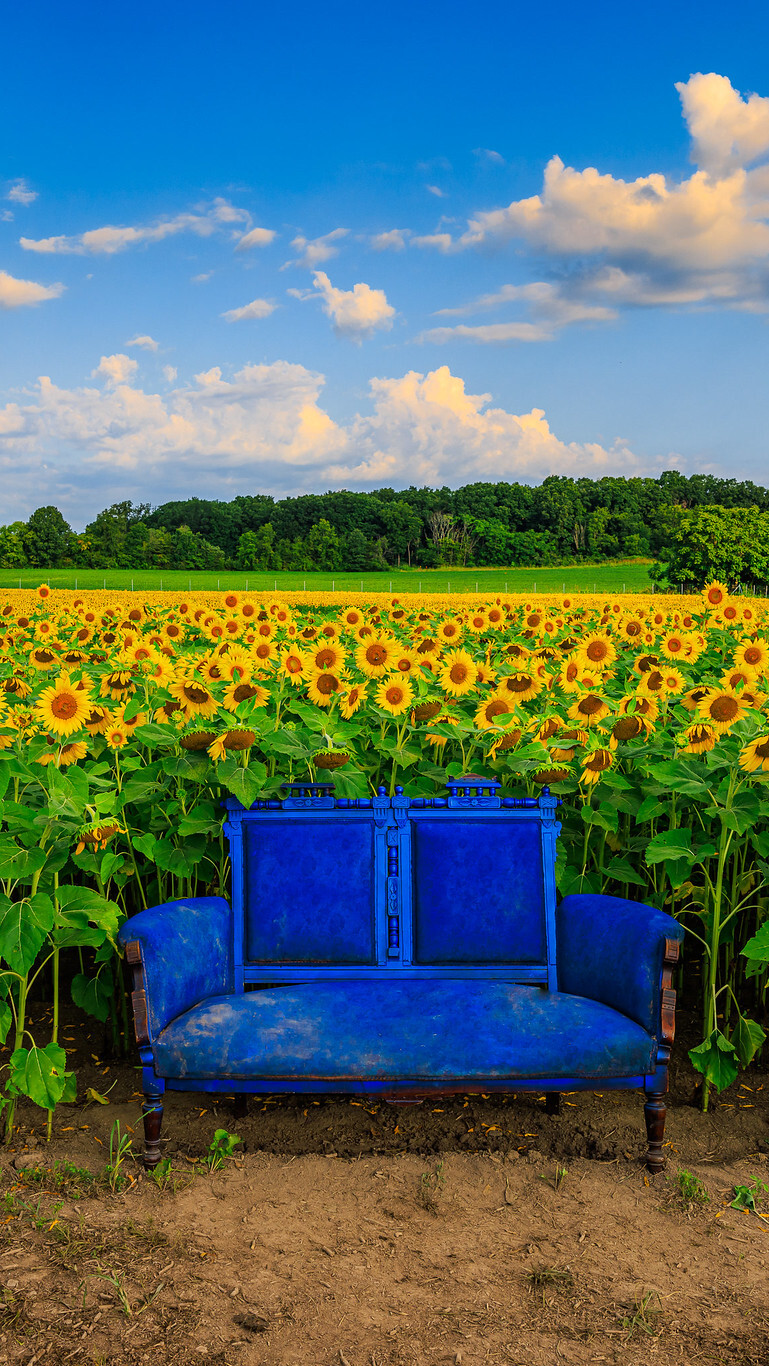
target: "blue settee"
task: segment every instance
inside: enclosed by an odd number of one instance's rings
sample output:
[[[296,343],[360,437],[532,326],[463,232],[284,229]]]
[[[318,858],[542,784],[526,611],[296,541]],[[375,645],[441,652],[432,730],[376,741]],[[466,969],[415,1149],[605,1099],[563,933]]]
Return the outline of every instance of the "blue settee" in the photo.
[[[232,906],[220,897],[194,898],[144,910],[124,924],[119,935],[134,973],[133,1013],[143,1069],[145,1166],[160,1161],[163,1095],[166,1090],[236,1093],[322,1092],[363,1093],[401,1102],[452,1092],[544,1090],[553,1109],[562,1091],[626,1088],[644,1089],[649,1170],[662,1170],[668,1059],[674,1035],[675,994],[670,983],[683,931],[666,913],[630,900],[591,894],[567,896],[557,905],[555,878],[558,800],[545,788],[538,799],[502,797],[497,783],[472,774],[449,783],[447,797],[410,799],[401,788],[366,799],[335,799],[332,783],[288,784],[286,798],[259,801],[249,810],[230,799],[225,826],[232,864]]]

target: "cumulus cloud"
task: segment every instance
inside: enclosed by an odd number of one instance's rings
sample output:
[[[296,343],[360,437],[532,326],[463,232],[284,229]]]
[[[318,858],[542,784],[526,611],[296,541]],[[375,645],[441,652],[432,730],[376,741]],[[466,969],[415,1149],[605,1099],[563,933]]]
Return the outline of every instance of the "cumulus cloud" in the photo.
[[[243,235],[238,241],[236,248],[237,252],[259,247],[269,246],[274,240],[277,235],[275,231],[260,227],[256,227]]]
[[[541,408],[517,415],[491,403],[490,394],[467,394],[463,380],[444,365],[428,374],[413,371],[398,378],[373,378],[367,408],[345,424],[336,424],[319,403],[324,377],[289,362],[246,366],[227,379],[217,365],[162,395],[128,384],[137,364],[125,356],[103,357],[93,374],[108,381],[105,387],[61,388],[44,376],[24,399],[0,407],[0,467],[6,517],[28,516],[40,485],[73,522],[83,524],[101,507],[130,496],[158,500],[192,494],[225,498],[259,487],[276,495],[331,488],[404,487],[412,483],[457,485],[474,480],[539,480],[549,473],[594,476],[613,473],[659,473],[673,458],[642,461],[620,440],[609,446],[565,440],[552,432]]]
[[[92,373],[92,377],[103,377],[108,385],[112,387],[127,385],[138,367],[138,362],[122,353],[118,353],[110,356],[102,356],[99,364]]]
[[[756,95],[743,97],[724,76],[697,73],[677,86],[691,139],[691,152],[698,169],[677,181],[655,171],[629,182],[591,167],[576,170],[554,155],[546,165],[541,193],[472,216],[460,236],[444,231],[411,239],[413,245],[448,254],[474,248],[504,248],[505,244],[522,242],[553,261],[556,287],[565,304],[594,307],[585,317],[599,319],[595,308],[625,306],[716,306],[760,310],[769,308],[769,99]],[[572,321],[567,309],[561,321]]]
[[[42,254],[113,255],[138,245],[161,241],[169,237],[189,232],[202,237],[208,237],[218,230],[221,224],[248,221],[247,213],[218,198],[209,208],[199,212],[186,212],[146,225],[124,227],[109,225],[72,236],[61,235],[40,239],[20,238],[20,245],[26,250]]]
[[[32,189],[25,178],[19,178],[11,183],[10,187],[5,197],[10,201],[25,206],[31,204],[38,196],[38,192]]]
[[[0,309],[10,309],[19,307],[35,305],[43,301],[59,297],[65,291],[65,286],[60,283],[46,286],[33,281],[17,278],[0,269]]]
[[[293,290],[287,291],[295,297],[304,299],[321,297],[323,305],[323,310],[332,321],[336,333],[359,342],[375,330],[391,328],[395,310],[387,301],[384,290],[373,289],[365,282],[356,283],[351,291],[347,291],[334,287],[326,273],[317,271],[313,274],[314,289],[305,291]]]
[[[307,239],[304,235],[299,235],[292,240],[291,246],[301,254],[293,260],[286,262],[284,268],[294,265],[303,266],[313,269],[338,255],[338,247],[334,245],[349,234],[349,228],[337,228],[326,234],[314,239]]]
[[[277,304],[265,299],[257,298],[246,305],[223,312],[221,316],[229,322],[233,322],[245,320],[267,318],[275,309]]]
[[[159,343],[149,335],[143,334],[135,336],[126,342],[126,346],[139,347],[154,352],[158,351]]]
[[[394,250],[399,251],[404,249],[406,245],[406,240],[410,234],[409,229],[392,229],[372,236],[370,240],[371,247],[377,251]]]

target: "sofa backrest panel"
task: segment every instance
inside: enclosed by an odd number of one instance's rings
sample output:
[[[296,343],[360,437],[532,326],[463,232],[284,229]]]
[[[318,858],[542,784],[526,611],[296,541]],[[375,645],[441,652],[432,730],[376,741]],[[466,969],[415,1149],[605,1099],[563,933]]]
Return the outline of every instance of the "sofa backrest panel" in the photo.
[[[366,965],[375,961],[373,821],[343,819],[319,822],[313,815],[288,821],[248,822],[245,826],[244,929],[245,933],[244,956],[245,963]]]
[[[540,820],[510,821],[491,818],[457,821],[452,813],[431,815],[416,813],[412,816],[412,887],[414,962],[425,964],[544,964],[548,961]]]

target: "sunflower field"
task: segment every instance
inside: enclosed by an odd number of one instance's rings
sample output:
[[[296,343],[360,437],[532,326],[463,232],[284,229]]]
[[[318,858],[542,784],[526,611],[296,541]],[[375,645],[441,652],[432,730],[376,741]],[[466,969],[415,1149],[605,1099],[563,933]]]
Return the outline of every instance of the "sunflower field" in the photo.
[[[563,798],[558,891],[607,892],[664,907],[687,927],[684,974],[701,1003],[701,1041],[689,1053],[702,1078],[703,1108],[711,1087],[722,1091],[762,1050],[769,964],[769,605],[736,598],[715,582],[698,598],[476,597],[298,594],[289,601],[230,593],[181,597],[29,590],[0,601],[0,962],[0,1106],[9,1138],[19,1095],[51,1113],[59,1101],[74,1101],[78,1087],[58,1038],[61,993],[110,1029],[117,1049],[128,1036],[128,1007],[114,938],[124,918],[148,905],[194,895],[227,894],[229,870],[219,803],[230,793],[248,805],[291,780],[331,780],[339,797],[358,797],[402,783],[410,795],[439,794],[448,778],[475,771],[498,778],[509,795],[532,795],[545,783]],[[32,1037],[29,1002],[42,997],[51,1005],[48,1037]]]

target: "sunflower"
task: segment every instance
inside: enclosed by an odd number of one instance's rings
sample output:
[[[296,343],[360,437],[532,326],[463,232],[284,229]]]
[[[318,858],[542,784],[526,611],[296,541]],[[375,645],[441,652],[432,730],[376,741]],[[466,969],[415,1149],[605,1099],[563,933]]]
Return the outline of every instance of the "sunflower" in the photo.
[[[611,665],[616,658],[616,649],[611,639],[604,634],[594,633],[583,640],[577,652],[577,659],[585,668],[594,670],[605,668]]]
[[[111,697],[121,700],[131,695],[136,690],[132,678],[132,669],[118,669],[111,671],[101,678],[99,695],[103,697]]]
[[[543,766],[530,774],[532,781],[540,785],[549,785],[565,781],[570,777],[570,770],[566,767]]]
[[[599,781],[602,773],[612,767],[614,761],[610,750],[605,748],[597,748],[583,762],[581,777],[581,782],[587,785],[591,785]]]
[[[663,637],[660,648],[666,659],[676,661],[687,656],[689,640],[687,633],[673,631]]]
[[[345,681],[342,675],[336,673],[330,669],[310,673],[308,682],[307,695],[317,706],[329,707],[333,701],[334,695],[342,690]]]
[[[497,671],[491,666],[487,660],[476,661],[477,677],[477,685],[482,686],[492,683],[497,677]]]
[[[729,730],[733,724],[742,719],[745,713],[745,706],[741,697],[730,689],[714,690],[702,700],[697,709],[699,714],[707,724],[713,727],[716,731],[725,732]]]
[[[560,669],[558,676],[558,680],[564,691],[571,692],[579,691],[581,672],[579,661],[575,658],[565,660]]]
[[[425,740],[438,749],[443,749],[447,742],[447,737],[430,732],[425,732]],[[434,718],[437,724],[455,726],[459,724],[458,718],[447,714],[442,714]]]
[[[340,620],[344,628],[351,630],[361,625],[364,621],[363,614],[356,608],[351,606],[341,610],[340,615]]]
[[[734,667],[723,672],[720,679],[720,686],[734,690],[741,688],[754,686],[758,680],[758,675],[751,667],[742,665]]]
[[[611,729],[612,737],[616,742],[625,742],[648,734],[653,727],[647,718],[637,713],[618,716]]]
[[[462,696],[474,690],[477,680],[477,670],[473,660],[469,653],[461,649],[447,651],[438,673],[440,682],[445,691],[452,696]]]
[[[489,627],[489,621],[487,615],[481,610],[469,613],[466,623],[468,628],[473,634],[480,635],[486,632]]]
[[[185,626],[183,622],[170,620],[164,625],[161,633],[170,644],[178,645],[183,642],[185,634]]]
[[[350,719],[358,710],[367,698],[367,685],[358,683],[349,688],[341,695],[340,702],[340,712],[344,719]]]
[[[392,664],[393,670],[406,675],[414,674],[418,674],[419,668],[421,661],[416,651],[406,646],[398,646],[392,657]]]
[[[739,757],[739,765],[745,772],[769,771],[769,735],[760,735],[742,750]]]
[[[55,653],[49,648],[43,646],[33,649],[29,656],[29,661],[37,670],[42,672],[47,671],[53,668],[57,662]]]
[[[705,607],[711,610],[719,608],[728,600],[728,588],[718,580],[714,580],[707,585],[703,591],[703,599]]]
[[[606,701],[598,694],[594,692],[589,692],[582,695],[568,710],[568,716],[572,719],[579,722],[583,725],[590,727],[595,725],[610,713],[610,708]]]
[[[409,679],[400,674],[391,674],[377,685],[375,699],[379,706],[394,716],[402,715],[412,704],[414,693]]]
[[[87,753],[87,743],[80,741],[73,741],[60,745],[54,736],[50,735],[46,737],[49,748],[45,751],[34,761],[38,764],[45,766],[52,763],[59,768],[65,767],[86,757]]]
[[[393,658],[398,648],[397,643],[388,637],[380,636],[374,636],[364,640],[357,648],[355,652],[355,663],[362,673],[371,678],[379,678],[391,671]]]
[[[308,667],[306,655],[296,647],[287,646],[279,653],[277,667],[277,675],[282,680],[287,678],[295,685],[299,685],[304,679]]]
[[[682,673],[674,667],[668,666],[663,666],[660,670],[663,681],[663,688],[666,694],[675,696],[683,693],[686,688],[686,681]]]
[[[343,666],[345,657],[344,652],[333,639],[324,638],[323,643],[312,647],[308,652],[308,663],[311,670],[317,671],[327,669],[338,671]]]
[[[502,695],[494,693],[481,703],[475,713],[474,722],[477,729],[484,730],[504,725],[504,718],[511,719],[515,704],[513,700],[509,694]]]
[[[195,716],[213,717],[217,710],[217,702],[210,690],[200,679],[192,677],[174,679],[168,686],[169,691],[174,699],[178,701],[185,714],[189,718]]]
[[[223,706],[229,711],[235,711],[242,702],[248,701],[255,707],[260,708],[265,706],[269,703],[271,695],[267,689],[252,679],[232,680],[225,690],[223,697]]]
[[[550,757],[557,762],[569,762],[573,759],[577,746],[585,743],[588,738],[588,730],[578,729],[566,729],[558,732],[558,744],[550,747]]]
[[[449,618],[445,621],[441,622],[437,628],[436,635],[439,641],[443,644],[448,644],[458,646],[461,642],[463,635],[461,624],[457,620]]]
[[[56,683],[42,691],[37,702],[36,711],[38,719],[43,728],[57,735],[67,735],[83,728],[91,709],[90,693],[86,687],[78,687],[71,682],[68,674],[62,673]]]
[[[537,696],[542,690],[542,680],[533,672],[519,672],[505,676],[499,680],[497,691],[502,694],[508,694],[517,702],[525,702]]]
[[[129,734],[127,728],[122,724],[111,724],[104,732],[105,738],[107,743],[110,748],[116,751],[124,747],[128,742]]]
[[[769,669],[769,643],[761,637],[753,640],[744,641],[736,648],[734,662],[737,667],[747,667],[754,671],[757,676]]]
[[[718,738],[717,732],[713,725],[700,722],[691,725],[684,730],[678,740],[682,753],[701,754],[709,751],[714,748]]]

